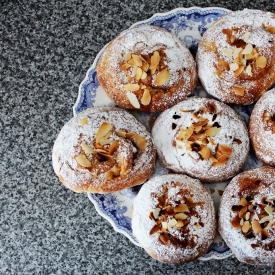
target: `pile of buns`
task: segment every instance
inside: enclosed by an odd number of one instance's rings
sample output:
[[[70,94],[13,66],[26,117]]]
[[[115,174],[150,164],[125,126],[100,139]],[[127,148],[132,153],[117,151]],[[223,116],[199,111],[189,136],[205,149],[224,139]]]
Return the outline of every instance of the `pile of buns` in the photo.
[[[143,25],[126,30],[106,46],[96,67],[98,80],[108,96],[118,107],[94,107],[81,112],[64,125],[54,144],[52,157],[54,170],[63,184],[76,192],[107,193],[143,184],[133,203],[132,231],[139,243],[153,258],[166,263],[183,263],[195,260],[207,253],[214,239],[217,229],[238,260],[251,264],[275,265],[275,167],[275,118],[275,91],[272,86],[275,82],[275,15],[269,12],[246,9],[228,13],[215,22],[204,34],[199,44],[196,59],[179,39],[164,29],[148,25]],[[223,194],[218,211],[215,210],[213,200],[202,182],[219,182],[231,179]],[[141,112],[160,112],[149,130],[137,120],[128,110],[137,110]],[[248,127],[229,104],[248,105],[254,103]],[[266,166],[242,172],[250,150],[250,142],[256,155]],[[214,98],[203,98],[192,96],[199,79],[206,91]],[[156,157],[167,171],[166,175],[151,177],[155,167]]]

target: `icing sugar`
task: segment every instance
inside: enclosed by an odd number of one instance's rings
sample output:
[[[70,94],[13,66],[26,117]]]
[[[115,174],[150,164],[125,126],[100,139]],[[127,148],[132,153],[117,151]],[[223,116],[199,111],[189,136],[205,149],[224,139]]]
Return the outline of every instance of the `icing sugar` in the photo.
[[[275,134],[273,134],[271,129],[265,129],[266,124],[263,120],[263,115],[266,110],[269,115],[273,116],[275,111],[275,89],[272,89],[264,94],[256,104],[252,112],[250,119],[250,123],[249,128],[251,140],[253,145],[257,148],[256,153],[259,158],[265,162],[271,165],[275,165],[275,150],[274,152],[275,144]]]
[[[214,237],[216,224],[215,219],[215,212],[212,198],[206,189],[202,185],[199,180],[193,179],[185,175],[167,174],[168,175],[157,176],[152,178],[143,185],[133,203],[133,213],[132,222],[133,234],[136,236],[142,247],[157,255],[158,259],[165,262],[171,262],[171,260],[178,262],[183,262],[195,259],[205,253],[206,253]],[[175,236],[179,239],[186,239],[190,242],[193,237],[196,245],[192,248],[187,246],[186,248],[173,246],[174,245],[165,245],[159,241],[158,234],[148,235],[156,221],[149,219],[149,213],[156,208],[158,201],[152,194],[162,195],[162,186],[173,181],[176,182],[180,182],[180,186],[173,187],[169,187],[168,192],[168,200],[178,201],[178,197],[176,195],[179,190],[185,189],[189,190],[189,195],[193,195],[193,199],[194,203],[204,202],[202,203],[204,204],[195,206],[200,219],[204,223],[204,227],[198,227],[194,224],[199,220],[198,217],[191,216],[189,226],[188,224],[189,234],[182,236],[177,229],[169,229],[170,234]]]
[[[161,113],[155,122],[152,131],[152,135],[161,161],[166,168],[175,172],[188,174],[191,176],[207,181],[219,181],[227,179],[235,175],[241,168],[245,162],[248,155],[249,147],[249,139],[247,130],[244,123],[232,108],[222,103],[215,100],[203,98],[191,97],[179,103],[173,107]],[[202,114],[203,117],[208,119],[210,124],[217,122],[221,127],[220,133],[212,138],[216,146],[209,146],[213,154],[217,144],[223,144],[232,148],[233,152],[226,164],[218,167],[212,166],[211,160],[205,160],[201,159],[198,153],[188,151],[184,143],[177,141],[176,147],[172,145],[175,140],[178,131],[181,127],[185,129],[191,126],[194,121],[192,116],[193,112],[185,112],[189,110],[196,112],[202,107],[207,105],[210,102],[214,102],[217,108],[217,115],[215,121],[212,121],[214,114],[206,113]],[[241,145],[234,141],[236,139],[241,141]],[[173,118],[176,113],[179,117]],[[171,124],[175,125],[173,130]],[[186,111],[181,113],[181,109]],[[179,146],[183,147],[180,150]]]
[[[88,192],[97,189],[99,193],[104,192],[107,183],[110,190],[120,189],[130,187],[132,182],[138,181],[139,177],[144,180],[141,183],[146,180],[142,175],[149,175],[154,168],[155,150],[151,136],[143,125],[136,120],[133,116],[126,111],[118,108],[104,107],[99,108],[91,108],[84,111],[75,116],[62,128],[54,144],[52,158],[53,166],[56,173],[60,178],[62,182],[70,188],[78,190],[81,192],[81,188]],[[109,122],[117,130],[121,130],[125,129],[129,132],[134,132],[144,137],[147,143],[145,150],[138,150],[138,153],[132,144],[116,135],[110,137],[117,140],[121,143],[117,151],[119,156],[129,162],[133,161],[132,166],[125,178],[116,178],[112,180],[106,181],[104,170],[91,172],[87,169],[79,168],[75,157],[81,153],[81,141],[93,147],[93,138],[98,129],[103,122]],[[83,118],[87,118],[88,121],[84,126],[79,123]],[[135,152],[135,157],[132,156]],[[98,173],[98,176],[93,175]],[[92,159],[91,161],[97,161]]]
[[[274,35],[264,30],[262,24],[266,26],[275,26],[275,17],[273,13],[255,10],[243,9],[245,10],[232,12],[224,16],[217,21],[206,31],[199,45],[197,55],[198,73],[202,83],[206,90],[212,95],[222,101],[227,102],[241,104],[251,104],[265,91],[273,84],[275,78],[273,72],[273,66],[275,57],[274,46]],[[267,59],[267,65],[264,72],[260,71],[252,72],[252,76],[243,73],[241,77],[235,77],[232,70],[225,71],[223,77],[218,77],[216,67],[220,58],[231,64],[234,58],[225,56],[222,50],[233,47],[228,43],[226,34],[222,33],[224,29],[240,28],[240,31],[233,32],[236,39],[242,39],[246,31],[250,33],[247,43],[250,43],[255,46],[259,55],[264,55]],[[235,84],[246,88],[244,97],[237,97],[233,90]],[[210,50],[211,44],[216,45]]]
[[[243,179],[249,178],[252,179],[261,179],[265,184],[262,184],[259,190],[255,190],[258,192],[254,197],[256,204],[261,204],[261,199],[264,195],[270,199],[275,197],[275,170],[269,167],[264,167],[264,169],[260,168],[255,169],[244,172],[232,179],[225,189],[220,203],[219,214],[219,222],[218,227],[220,233],[228,245],[239,260],[254,264],[262,264],[273,265],[275,262],[275,254],[273,249],[269,251],[262,248],[266,245],[273,244],[275,236],[275,230],[273,228],[268,231],[268,238],[262,241],[260,234],[257,234],[255,238],[247,238],[242,234],[241,229],[232,228],[231,220],[237,215],[231,210],[233,205],[237,205],[241,197],[250,196],[253,190],[247,190],[241,193],[241,185],[238,183]],[[251,244],[261,244],[257,248],[252,248]],[[273,219],[275,218],[275,212],[272,213]]]

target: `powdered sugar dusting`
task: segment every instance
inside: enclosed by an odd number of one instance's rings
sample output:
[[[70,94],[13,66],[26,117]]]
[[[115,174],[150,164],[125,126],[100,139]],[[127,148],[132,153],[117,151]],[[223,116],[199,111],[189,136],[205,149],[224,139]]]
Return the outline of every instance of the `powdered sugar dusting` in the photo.
[[[71,119],[68,123],[66,123],[60,132],[54,144],[52,158],[54,170],[64,184],[75,191],[80,192],[95,192],[102,193],[123,189],[144,182],[154,169],[155,163],[155,148],[151,136],[143,125],[136,120],[132,115],[122,109],[109,107],[100,107],[87,109]],[[113,126],[114,130],[126,130],[141,135],[146,141],[147,145],[145,150],[137,150],[130,140],[121,138],[114,134],[109,137],[116,140],[121,144],[117,150],[118,158],[126,161],[126,166],[128,167],[127,174],[124,178],[119,177],[106,181],[105,177],[105,173],[108,169],[102,163],[101,171],[96,168],[97,160],[90,154],[86,154],[92,163],[92,169],[88,169],[80,168],[75,159],[81,152],[81,145],[82,141],[93,148],[94,136],[100,126],[103,122],[108,122]],[[87,118],[88,121],[84,126],[79,123],[83,118]]]
[[[177,263],[190,261],[195,259],[206,253],[214,237],[216,224],[215,217],[215,212],[212,198],[208,192],[199,181],[184,175],[168,174],[167,175],[159,176],[152,178],[144,184],[134,201],[133,206],[133,212],[132,223],[133,233],[139,241],[141,246],[145,248],[149,252],[157,257],[160,261]],[[189,190],[189,196],[193,195],[193,199],[194,203],[203,203],[195,207],[200,216],[199,217],[191,216],[188,227],[189,231],[188,235],[181,235],[179,230],[173,228],[169,229],[169,233],[181,240],[185,239],[190,243],[192,239],[195,243],[195,246],[191,248],[190,246],[183,247],[171,245],[165,245],[159,241],[158,234],[148,234],[156,222],[149,218],[150,211],[156,207],[158,200],[153,196],[156,194],[160,196],[162,195],[162,186],[164,185],[168,186],[172,181],[176,182],[180,182],[180,185],[175,187],[168,187],[168,199],[171,201],[176,201],[180,199],[176,194],[183,189]],[[201,227],[194,226],[200,220],[205,224]]]
[[[275,134],[272,130],[272,127],[267,127],[267,124],[273,124],[274,120],[275,106],[275,89],[272,89],[264,94],[256,104],[253,110],[250,118],[250,122],[249,129],[251,140],[257,156],[264,162],[271,165],[275,165]],[[271,121],[267,122],[264,119],[264,114],[270,117]]]
[[[233,179],[226,188],[221,199],[219,214],[219,231],[229,247],[239,260],[251,264],[256,264],[275,265],[274,243],[275,233],[274,227],[268,230],[268,236],[265,240],[261,238],[261,234],[257,234],[255,238],[247,238],[242,234],[241,229],[233,228],[231,221],[237,215],[231,210],[233,205],[237,205],[241,198],[253,195],[254,200],[256,204],[262,204],[261,200],[264,195],[269,199],[275,199],[275,170],[270,167],[263,167],[247,171],[240,174]],[[258,189],[251,189],[247,188],[242,191],[240,189],[244,187],[239,183],[247,179],[253,181],[261,179],[262,183]],[[275,218],[274,211],[271,217]],[[268,249],[264,249],[264,247],[271,247]],[[254,249],[252,245],[256,245]]]
[[[185,100],[171,108],[163,112],[157,119],[153,127],[152,132],[158,154],[163,165],[169,170],[179,173],[185,173],[191,176],[207,181],[221,181],[229,178],[235,175],[241,168],[244,164],[247,158],[249,150],[249,141],[247,129],[244,123],[232,108],[215,100],[203,98],[192,97]],[[210,124],[217,122],[221,129],[218,135],[212,137],[215,145],[212,146],[208,144],[212,154],[215,152],[217,144],[223,144],[229,146],[233,151],[226,164],[218,167],[214,167],[209,159],[201,159],[200,155],[194,151],[188,151],[186,146],[181,142],[176,140],[175,138],[180,128],[186,129],[191,126],[194,121],[193,113],[205,106],[210,102],[214,103],[217,108],[217,116],[213,122],[213,114],[207,113],[202,114],[203,117],[208,119]]]
[[[250,104],[260,97],[262,93],[266,91],[273,83],[275,79],[273,71],[275,57],[274,48],[274,35],[265,30],[265,26],[275,26],[275,17],[273,13],[256,10],[246,10],[232,12],[222,17],[206,31],[199,45],[197,55],[198,73],[202,83],[206,90],[212,95],[224,102],[240,104]],[[219,76],[217,72],[217,65],[219,60],[222,59],[230,64],[234,58],[224,55],[223,50],[229,48],[233,47],[228,41],[227,35],[222,31],[235,29],[234,33],[235,39],[242,39],[246,32],[250,33],[247,43],[251,44],[256,48],[259,55],[267,57],[267,65],[264,71],[254,66],[250,77],[246,72],[239,77],[234,76],[234,71],[230,70],[225,70],[223,76]],[[233,86],[238,85],[245,88],[245,92],[244,96],[238,96],[234,93]]]

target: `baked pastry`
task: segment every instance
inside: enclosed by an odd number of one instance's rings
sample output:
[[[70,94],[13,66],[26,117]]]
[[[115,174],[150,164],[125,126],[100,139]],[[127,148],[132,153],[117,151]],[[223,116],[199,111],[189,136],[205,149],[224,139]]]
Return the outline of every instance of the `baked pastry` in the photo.
[[[154,258],[162,262],[167,263],[179,264],[192,261],[207,253],[216,233],[216,221],[213,200],[205,187],[201,184],[199,180],[193,179],[185,175],[170,174],[153,177],[145,183],[141,188],[133,203],[132,230],[140,245]]]
[[[221,235],[234,254],[241,261],[250,264],[275,265],[275,222],[274,218],[275,210],[275,169],[268,166],[263,167],[243,172],[235,177],[228,185],[223,193],[220,204],[219,213],[218,229]]]
[[[126,111],[119,108],[111,107],[99,107],[85,110],[74,117],[63,126],[54,144],[52,158],[54,171],[65,186],[76,192],[84,192],[101,193],[112,192],[120,190],[140,184],[147,180],[153,171],[155,166],[155,148],[151,136],[144,126],[140,123],[130,114]]]
[[[275,164],[275,89],[272,89],[264,94],[259,100],[254,107],[252,113],[250,117],[249,128],[249,132],[252,144],[258,159],[267,164],[274,166]]]
[[[172,34],[161,28],[149,25],[144,25],[128,29],[123,32],[106,46],[98,63],[96,69],[98,79],[107,94],[114,103],[123,108],[150,112],[155,111],[162,111],[174,105],[192,93],[196,86],[197,82],[197,71],[195,62],[192,55],[182,42]]]
[[[249,141],[248,132],[245,124],[233,109],[225,104],[213,99],[194,97],[190,97],[171,108],[161,113],[154,123],[152,130],[152,134],[161,164],[169,171],[179,173],[185,173],[191,176],[207,182],[223,181],[234,176],[243,166],[248,156],[249,150]]]
[[[208,93],[224,102],[242,105],[250,104],[257,100],[260,96],[272,86],[275,81],[275,72],[274,68],[275,64],[275,16],[273,13],[257,10],[244,9],[244,10],[231,12],[217,20],[204,34],[198,46],[197,57],[198,73],[202,84]]]

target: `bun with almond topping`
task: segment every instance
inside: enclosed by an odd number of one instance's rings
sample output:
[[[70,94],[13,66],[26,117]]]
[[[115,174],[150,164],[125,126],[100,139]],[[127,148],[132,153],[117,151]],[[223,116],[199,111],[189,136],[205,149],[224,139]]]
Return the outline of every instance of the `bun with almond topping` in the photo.
[[[250,117],[249,130],[251,141],[256,154],[257,158],[266,164],[274,166],[275,164],[275,89],[272,89],[264,94],[255,105],[253,109],[252,113]]]
[[[152,134],[160,161],[164,168],[171,172],[188,174],[190,176],[208,182],[222,181],[235,176],[245,163],[249,152],[249,139],[246,125],[234,110],[225,104],[216,100],[207,98],[190,97],[171,108],[161,113],[154,123],[152,130]]]
[[[178,264],[192,261],[207,253],[216,233],[216,221],[213,200],[205,187],[197,179],[193,179],[185,175],[173,174],[169,174],[153,177],[142,186],[133,203],[132,230],[140,245],[148,252],[150,256],[164,263]]]
[[[153,171],[155,166],[155,148],[151,136],[144,126],[125,110],[113,107],[98,107],[88,109],[78,114],[65,124],[54,143],[52,157],[54,171],[65,186],[76,192],[83,192],[102,193],[118,191],[130,187],[141,184],[147,180]]]
[[[218,228],[219,232],[228,246],[239,261],[255,265],[275,265],[275,222],[274,218],[275,210],[275,169],[268,166],[263,167],[250,170],[242,173],[233,178],[224,191],[220,202]]]
[[[247,105],[254,102],[275,83],[275,16],[273,13],[257,10],[244,9],[244,10],[231,12],[217,20],[204,34],[198,46],[197,57],[198,73],[202,84],[208,93],[220,100],[227,103],[231,103],[241,105]]]
[[[147,112],[162,111],[174,105],[185,98],[193,92],[197,84],[198,79],[196,65],[193,57],[190,52],[186,47],[176,36],[162,28],[149,25],[143,25],[128,29],[123,32],[106,46],[98,63],[96,68],[98,80],[109,97],[114,103],[123,108],[128,109],[134,109]]]

